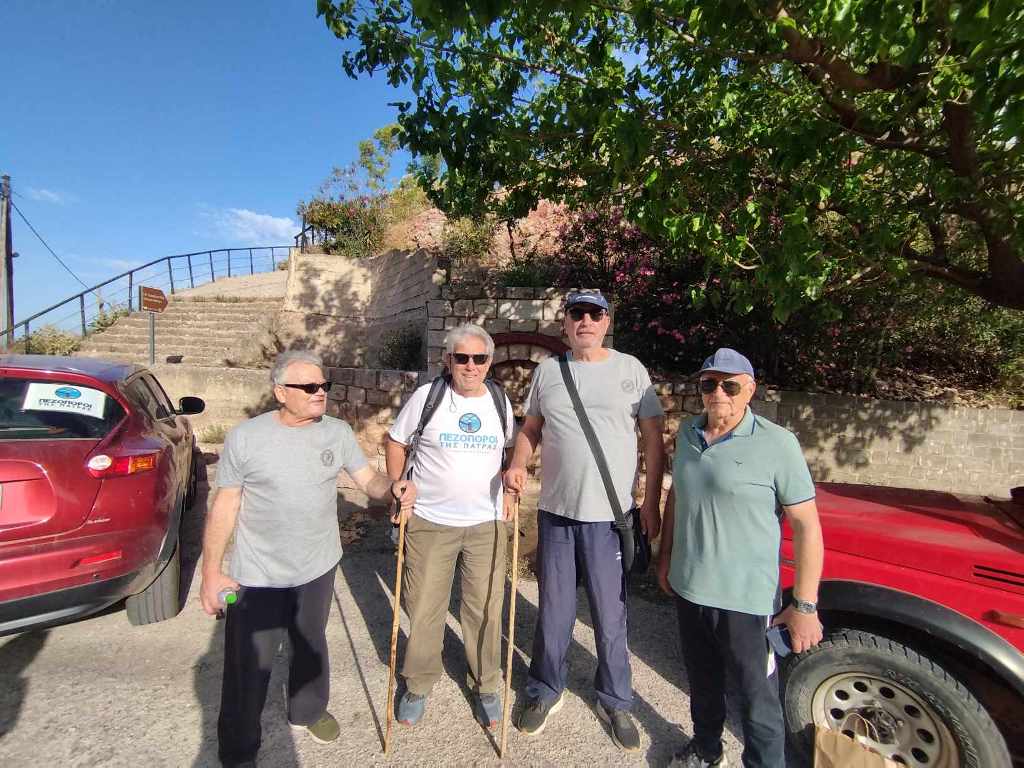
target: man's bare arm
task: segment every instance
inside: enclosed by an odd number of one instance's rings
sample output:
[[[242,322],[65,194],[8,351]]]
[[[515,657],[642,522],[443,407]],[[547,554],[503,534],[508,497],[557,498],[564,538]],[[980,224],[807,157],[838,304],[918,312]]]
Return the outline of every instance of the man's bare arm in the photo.
[[[824,550],[821,528],[815,501],[813,499],[791,506],[784,506],[783,509],[793,533],[795,572],[793,595],[796,599],[816,603],[823,566]],[[818,644],[822,637],[822,629],[817,614],[801,614],[791,605],[779,614],[774,623],[785,623],[789,629],[793,648],[798,653]]]
[[[533,416],[527,415],[522,426],[516,436],[513,452],[509,467],[504,476],[505,490],[520,493],[526,488],[526,466],[541,441],[544,419],[540,416]]]
[[[223,560],[228,543],[235,528],[241,505],[242,488],[238,487],[218,488],[207,517],[203,540],[203,554],[202,581],[200,591],[201,603],[205,612],[211,615],[216,614],[221,608],[218,595],[223,589],[237,589],[239,585],[223,573]]]
[[[360,470],[352,473],[352,477],[361,490],[371,497],[380,500],[386,501],[397,500],[400,504],[403,513],[411,512],[416,496],[416,489],[415,484],[407,480],[393,480],[384,474],[365,464]]]
[[[664,421],[662,416],[638,419],[638,425],[641,435],[641,448],[646,472],[645,495],[641,510],[641,519],[644,530],[652,540],[658,536],[661,526],[659,508],[661,496],[665,454],[662,434]]]

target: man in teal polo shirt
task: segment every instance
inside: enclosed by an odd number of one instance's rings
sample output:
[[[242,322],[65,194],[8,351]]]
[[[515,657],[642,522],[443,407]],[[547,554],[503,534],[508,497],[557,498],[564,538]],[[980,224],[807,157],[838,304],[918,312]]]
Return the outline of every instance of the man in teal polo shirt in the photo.
[[[749,768],[784,768],[785,733],[775,665],[764,634],[771,623],[786,625],[793,649],[797,653],[819,644],[823,633],[815,609],[823,559],[823,545],[810,474],[796,437],[789,431],[752,412],[748,405],[755,391],[754,371],[747,357],[724,347],[705,360],[700,372],[700,388],[705,412],[684,422],[678,430],[673,469],[673,487],[667,499],[657,573],[662,589],[675,596],[684,661],[689,679],[694,738],[673,758],[673,765],[697,768],[726,766],[721,739],[725,720],[725,683],[727,676],[740,696],[744,740],[743,765]],[[777,617],[779,560],[781,540],[780,507],[793,530],[796,572],[792,601]]]

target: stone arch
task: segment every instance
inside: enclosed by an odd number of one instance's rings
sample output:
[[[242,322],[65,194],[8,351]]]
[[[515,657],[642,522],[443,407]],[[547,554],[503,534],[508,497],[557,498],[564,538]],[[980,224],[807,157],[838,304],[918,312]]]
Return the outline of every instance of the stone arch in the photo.
[[[550,356],[559,354],[569,348],[559,337],[533,332],[499,332],[492,335],[495,345],[495,352],[491,371],[491,375],[503,384],[513,404],[516,417],[521,420],[532,373],[539,363]]]

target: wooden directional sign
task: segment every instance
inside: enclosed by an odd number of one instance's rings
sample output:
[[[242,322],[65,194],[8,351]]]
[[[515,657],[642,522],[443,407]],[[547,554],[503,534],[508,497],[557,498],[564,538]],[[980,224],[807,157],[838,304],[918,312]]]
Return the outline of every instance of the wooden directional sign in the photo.
[[[161,313],[168,306],[168,301],[165,294],[160,289],[148,287],[140,286],[139,291],[139,306],[142,311]]]

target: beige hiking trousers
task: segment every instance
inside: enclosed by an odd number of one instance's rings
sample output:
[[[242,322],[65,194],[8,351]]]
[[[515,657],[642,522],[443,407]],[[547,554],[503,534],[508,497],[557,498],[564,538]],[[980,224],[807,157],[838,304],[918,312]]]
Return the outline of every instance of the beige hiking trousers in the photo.
[[[474,692],[497,693],[501,687],[500,653],[508,524],[497,520],[467,527],[446,526],[427,521],[414,514],[406,525],[403,597],[411,625],[402,669],[409,691],[418,695],[427,695],[442,673],[441,657],[446,620],[457,562],[461,571],[461,597],[459,616],[462,627],[468,671],[467,684]]]

